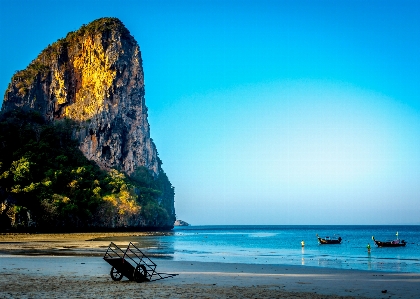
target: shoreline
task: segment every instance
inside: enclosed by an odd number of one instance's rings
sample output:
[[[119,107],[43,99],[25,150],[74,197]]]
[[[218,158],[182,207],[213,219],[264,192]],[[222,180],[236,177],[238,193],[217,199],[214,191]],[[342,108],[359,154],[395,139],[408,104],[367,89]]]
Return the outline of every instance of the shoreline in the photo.
[[[176,273],[175,277],[148,283],[135,283],[124,278],[121,282],[112,282],[109,272],[111,267],[102,257],[110,241],[91,241],[95,238],[148,235],[148,233],[131,233],[124,233],[24,234],[0,235],[0,298],[41,298],[45,297],[66,298],[90,298],[113,297],[130,298],[140,291],[142,297],[161,298],[333,298],[418,298],[420,294],[420,273],[403,273],[339,269],[297,265],[224,263],[187,261],[177,261],[149,255],[157,265],[157,272]]]

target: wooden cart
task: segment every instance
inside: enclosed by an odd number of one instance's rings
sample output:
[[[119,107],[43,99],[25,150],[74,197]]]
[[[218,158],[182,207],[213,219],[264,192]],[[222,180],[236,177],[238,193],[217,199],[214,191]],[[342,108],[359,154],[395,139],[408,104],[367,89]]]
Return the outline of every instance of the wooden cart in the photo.
[[[114,281],[119,281],[125,276],[130,280],[138,282],[148,282],[176,276],[177,274],[160,273],[156,272],[157,265],[138,248],[131,242],[128,245],[124,250],[112,242],[111,242],[103,258],[107,262],[112,266],[110,273],[111,277]]]

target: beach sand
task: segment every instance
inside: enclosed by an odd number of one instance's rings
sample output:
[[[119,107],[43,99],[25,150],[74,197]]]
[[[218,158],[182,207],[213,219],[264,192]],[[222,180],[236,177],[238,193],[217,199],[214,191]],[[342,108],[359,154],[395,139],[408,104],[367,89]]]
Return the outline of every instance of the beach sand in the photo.
[[[174,261],[169,259],[153,258],[159,272],[179,274],[174,277],[146,283],[135,283],[124,278],[121,282],[113,282],[109,274],[111,267],[102,257],[110,241],[91,241],[96,238],[118,236],[138,236],[146,233],[84,233],[81,234],[0,234],[0,298],[420,298],[420,273],[397,273],[334,269],[304,266],[220,263],[208,263],[188,261]]]

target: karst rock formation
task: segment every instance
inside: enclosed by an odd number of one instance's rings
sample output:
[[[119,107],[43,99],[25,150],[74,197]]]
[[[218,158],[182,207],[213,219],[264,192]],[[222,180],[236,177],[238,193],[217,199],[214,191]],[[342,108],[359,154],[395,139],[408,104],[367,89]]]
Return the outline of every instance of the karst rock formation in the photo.
[[[141,53],[138,44],[121,21],[115,18],[102,18],[82,27],[78,30],[70,33],[64,38],[49,46],[24,70],[15,73],[5,93],[2,111],[9,111],[17,107],[27,110],[36,110],[48,120],[58,120],[66,118],[79,122],[79,127],[74,133],[82,152],[89,160],[93,160],[103,169],[116,168],[129,175],[139,166],[144,166],[156,177],[159,173],[160,161],[157,155],[157,150],[150,136],[145,99],[145,89]]]
[[[119,195],[113,191],[113,197],[100,191],[94,191],[102,200],[96,210],[90,210],[84,214],[92,216],[87,220],[78,214],[54,216],[50,222],[55,223],[66,229],[70,226],[101,228],[147,227],[172,228],[175,220],[174,190],[161,167],[162,162],[158,156],[156,147],[150,136],[147,109],[145,102],[145,88],[141,52],[138,44],[123,23],[118,18],[102,18],[85,25],[44,49],[24,70],[18,71],[14,74],[6,91],[1,109],[2,115],[19,111],[43,117],[46,124],[72,123],[71,134],[84,156],[109,174],[117,172],[131,178],[139,178],[138,173],[147,173],[156,184],[135,187],[132,195],[128,189]],[[0,187],[0,215],[13,227],[20,203],[22,212],[31,196],[17,195],[12,188]],[[48,211],[49,215],[55,215],[56,202],[66,204],[71,203],[73,199],[62,196],[60,192],[44,199],[53,207],[48,210],[48,205],[39,206],[38,210]],[[22,225],[29,225],[32,215],[38,216],[38,220],[44,216],[31,214],[35,204],[22,216],[25,220]],[[11,176],[5,167],[2,171],[4,182]],[[36,178],[32,178],[35,183],[27,187],[44,186],[45,182],[36,182]],[[125,196],[136,200],[128,202]],[[37,196],[40,204],[45,201]],[[19,185],[17,191],[25,188]],[[70,188],[72,183],[62,188]],[[88,208],[80,208],[82,212]]]

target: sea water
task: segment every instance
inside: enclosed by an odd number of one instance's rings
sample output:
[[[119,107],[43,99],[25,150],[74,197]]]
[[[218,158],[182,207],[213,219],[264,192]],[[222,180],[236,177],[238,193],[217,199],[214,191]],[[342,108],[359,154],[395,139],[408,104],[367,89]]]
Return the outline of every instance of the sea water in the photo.
[[[163,257],[181,261],[221,262],[228,263],[277,264],[312,266],[345,269],[400,272],[420,272],[420,226],[189,226],[187,227],[176,227],[172,232],[162,236],[132,237],[123,237],[112,240],[122,242],[136,242],[146,253],[155,257]],[[407,241],[406,247],[379,248],[374,245],[372,235],[377,240],[384,241],[396,239],[397,231],[399,239]],[[318,244],[317,234],[321,237],[342,237],[342,244],[322,245]],[[372,247],[369,253],[367,249],[368,244]],[[301,246],[303,240],[305,245]]]

